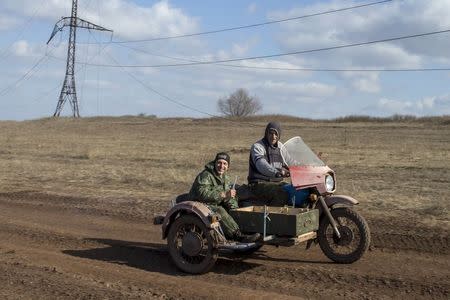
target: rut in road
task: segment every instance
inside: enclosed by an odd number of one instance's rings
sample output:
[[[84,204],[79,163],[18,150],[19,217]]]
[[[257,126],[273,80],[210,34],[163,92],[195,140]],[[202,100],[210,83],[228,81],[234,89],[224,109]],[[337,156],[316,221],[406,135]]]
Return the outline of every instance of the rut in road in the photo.
[[[443,238],[437,241],[424,239],[419,243],[414,242],[418,237],[403,235],[408,247],[404,243],[397,247],[395,241],[398,236],[373,229],[376,241],[386,234],[385,242],[375,242],[374,248],[360,262],[350,265],[339,265],[329,262],[316,247],[307,252],[300,246],[288,248],[264,247],[253,255],[243,259],[238,257],[222,257],[210,273],[199,276],[192,276],[181,273],[171,263],[164,243],[160,237],[160,228],[144,221],[112,216],[98,215],[95,207],[82,213],[63,207],[34,205],[32,201],[24,199],[19,203],[0,198],[0,248],[4,253],[11,251],[1,260],[6,282],[11,282],[11,290],[41,289],[34,283],[39,282],[47,286],[39,295],[57,295],[66,297],[63,291],[51,282],[58,282],[80,292],[79,297],[106,295],[111,298],[158,297],[172,297],[176,298],[193,296],[208,297],[208,290],[198,286],[205,286],[222,293],[226,299],[239,292],[241,296],[253,294],[320,298],[327,297],[352,299],[404,297],[448,299],[449,293],[449,278],[448,245],[448,239]],[[430,251],[422,245],[427,242],[442,250]],[[21,269],[30,273],[22,284],[19,279],[23,273]],[[317,282],[326,283],[325,288]]]

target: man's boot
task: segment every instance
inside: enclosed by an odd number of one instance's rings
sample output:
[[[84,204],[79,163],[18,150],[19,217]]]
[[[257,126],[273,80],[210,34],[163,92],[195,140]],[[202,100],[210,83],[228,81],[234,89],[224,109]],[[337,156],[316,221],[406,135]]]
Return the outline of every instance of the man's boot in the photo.
[[[237,230],[234,236],[235,239],[240,242],[245,243],[251,243],[256,241],[261,238],[259,233],[249,234],[244,234],[239,230]]]

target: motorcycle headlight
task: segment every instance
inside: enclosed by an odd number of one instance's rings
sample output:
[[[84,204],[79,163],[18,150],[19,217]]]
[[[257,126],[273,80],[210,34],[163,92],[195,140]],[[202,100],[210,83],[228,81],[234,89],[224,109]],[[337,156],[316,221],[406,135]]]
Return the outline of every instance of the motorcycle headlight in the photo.
[[[333,176],[329,175],[328,174],[325,178],[326,191],[328,192],[332,192],[334,190],[335,184]]]

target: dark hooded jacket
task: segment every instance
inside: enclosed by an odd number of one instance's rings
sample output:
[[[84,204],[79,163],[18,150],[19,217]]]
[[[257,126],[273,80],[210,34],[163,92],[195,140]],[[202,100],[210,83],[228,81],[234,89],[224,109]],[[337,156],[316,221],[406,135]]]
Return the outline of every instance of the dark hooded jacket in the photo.
[[[189,199],[195,200],[201,202],[208,204],[215,205],[219,205],[223,200],[220,193],[230,190],[230,180],[229,175],[225,174],[221,177],[216,173],[215,168],[215,163],[216,162],[212,161],[205,165],[205,169],[201,173],[197,175],[191,188],[189,195]]]
[[[281,136],[281,127],[279,123],[275,122],[270,122],[266,127],[264,137],[252,145],[249,158],[249,167],[248,182],[251,183],[263,181],[277,182],[282,181],[282,177],[277,175],[285,165],[285,161],[282,155],[281,148],[284,145],[278,141],[276,145],[272,146],[267,140],[267,135],[270,129],[277,130],[279,139]]]

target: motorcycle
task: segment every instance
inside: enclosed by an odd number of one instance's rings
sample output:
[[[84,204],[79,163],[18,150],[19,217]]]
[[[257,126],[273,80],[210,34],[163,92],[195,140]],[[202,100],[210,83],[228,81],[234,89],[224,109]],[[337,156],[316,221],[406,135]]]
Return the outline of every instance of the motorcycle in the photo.
[[[186,194],[178,196],[171,208],[164,216],[155,217],[154,224],[162,224],[162,238],[166,239],[170,256],[175,265],[184,272],[195,274],[205,273],[212,268],[221,252],[230,251],[243,255],[253,253],[265,245],[290,246],[306,242],[307,250],[314,244],[318,243],[322,251],[328,258],[337,263],[349,264],[359,260],[367,250],[370,244],[370,231],[366,220],[353,208],[359,202],[350,196],[334,194],[336,190],[336,175],[304,142],[300,137],[294,137],[286,142],[281,150],[290,174],[291,184],[286,184],[285,189],[289,194],[290,202],[284,207],[249,205],[228,211],[244,233],[261,233],[260,240],[250,243],[243,243],[226,239],[220,225],[220,216],[212,212],[205,203],[186,200]]]

